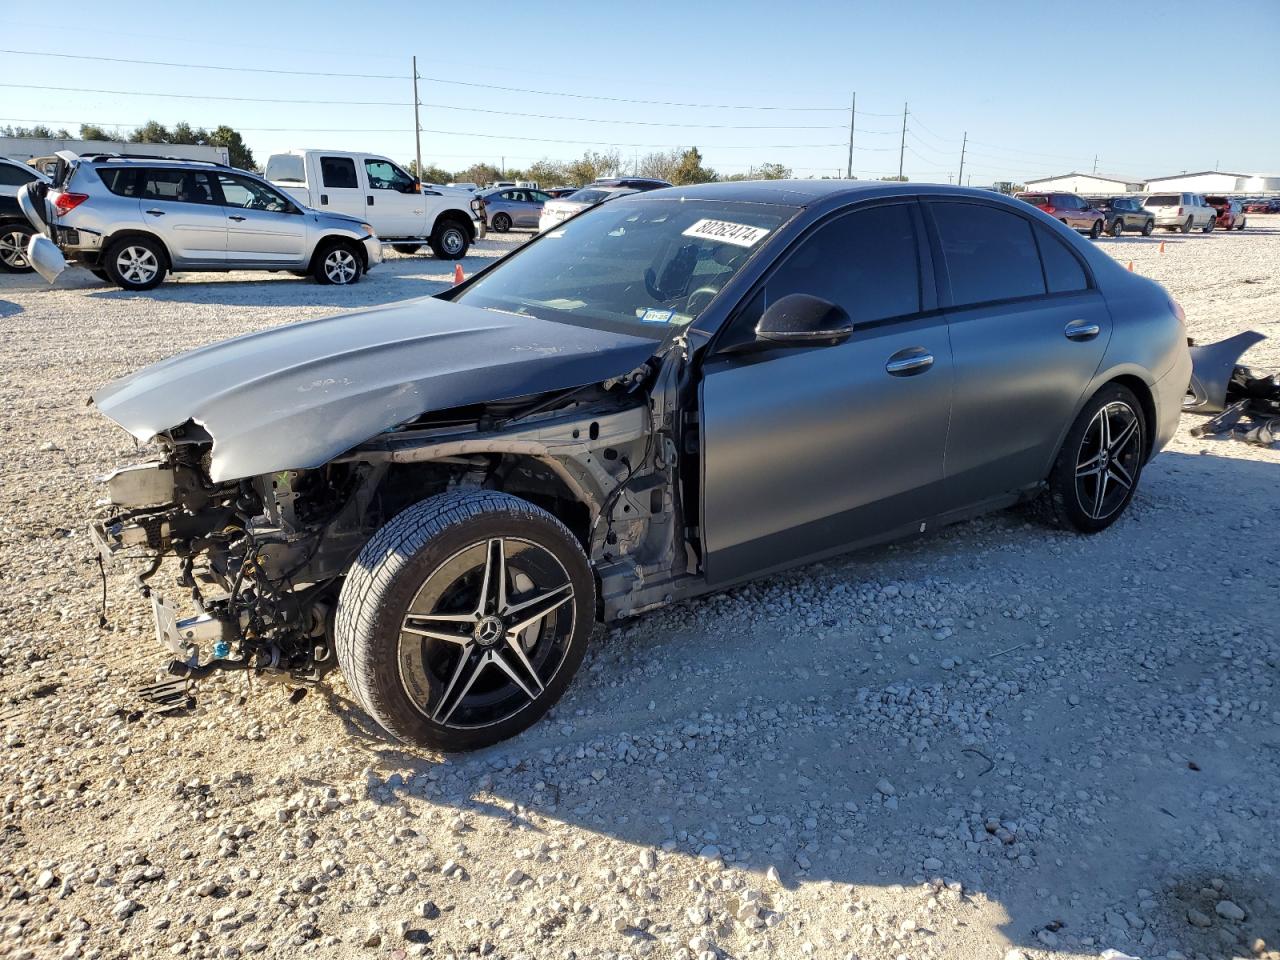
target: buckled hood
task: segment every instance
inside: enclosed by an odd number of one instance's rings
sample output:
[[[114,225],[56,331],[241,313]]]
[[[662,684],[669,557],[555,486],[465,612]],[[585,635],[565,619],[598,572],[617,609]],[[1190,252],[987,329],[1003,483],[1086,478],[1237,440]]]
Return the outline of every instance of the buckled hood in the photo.
[[[627,373],[649,358],[658,344],[654,340],[459,305],[429,298],[388,307],[292,324],[224,341],[164,360],[98,390],[92,397],[97,408],[142,441],[193,420],[213,438],[211,477],[216,483],[280,470],[314,468],[383,431],[428,412],[585,385]]]

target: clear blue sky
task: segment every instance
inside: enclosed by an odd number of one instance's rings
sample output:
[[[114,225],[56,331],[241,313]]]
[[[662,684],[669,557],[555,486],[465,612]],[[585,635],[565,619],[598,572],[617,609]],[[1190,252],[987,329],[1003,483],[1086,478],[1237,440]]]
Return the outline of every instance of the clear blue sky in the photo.
[[[274,70],[397,75],[402,79],[314,77],[86,61],[0,53],[0,78],[38,88],[0,87],[0,122],[75,127],[81,121],[132,126],[150,120],[241,128],[259,162],[284,147],[307,146],[369,150],[406,162],[413,157],[410,56],[424,78],[631,99],[786,108],[765,110],[622,103],[421,81],[424,129],[423,140],[424,161],[457,170],[478,159],[519,167],[543,156],[563,160],[612,143],[627,160],[662,146],[698,145],[710,166],[731,173],[768,160],[786,163],[800,176],[834,174],[846,164],[850,93],[858,92],[853,171],[862,177],[896,173],[903,101],[910,103],[904,172],[914,180],[944,180],[958,168],[962,133],[971,139],[966,169],[974,184],[1092,168],[1139,178],[1203,169],[1280,174],[1280,0],[1027,2],[724,2],[422,4],[410,2],[175,4],[149,18],[108,3],[71,3],[53,16],[30,4],[0,4],[0,48]],[[294,104],[177,98],[159,94],[320,101]],[[333,101],[391,101],[406,105],[344,105]],[[715,129],[716,125],[831,129]],[[54,87],[107,89],[118,93],[75,92]]]

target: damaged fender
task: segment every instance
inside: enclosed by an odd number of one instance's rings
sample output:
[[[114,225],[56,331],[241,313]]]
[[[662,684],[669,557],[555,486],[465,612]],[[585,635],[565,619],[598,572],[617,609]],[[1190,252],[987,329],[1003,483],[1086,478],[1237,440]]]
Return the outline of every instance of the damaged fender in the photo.
[[[1230,338],[1211,344],[1189,346],[1193,365],[1192,376],[1183,407],[1185,411],[1201,414],[1216,414],[1225,410],[1228,387],[1241,356],[1266,336],[1255,331],[1246,331]]]

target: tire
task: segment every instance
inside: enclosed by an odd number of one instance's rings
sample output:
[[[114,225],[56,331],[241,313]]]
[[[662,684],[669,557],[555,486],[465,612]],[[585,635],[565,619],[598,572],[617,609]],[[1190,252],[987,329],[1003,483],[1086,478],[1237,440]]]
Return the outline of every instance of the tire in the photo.
[[[0,271],[11,273],[31,273],[34,269],[26,255],[27,246],[32,236],[36,235],[36,230],[28,224],[16,223],[0,224]]]
[[[417,253],[422,249],[423,244],[419,243],[391,243],[392,249],[401,254],[410,255]]]
[[[1113,222],[1110,232],[1112,237],[1121,237],[1124,232],[1125,226],[1123,216],[1117,216]]]
[[[475,489],[453,491],[427,499],[403,511],[374,535],[352,564],[341,590],[334,629],[335,652],[343,674],[356,700],[386,731],[399,740],[444,751],[467,751],[494,744],[527,729],[558,701],[580,665],[594,626],[595,584],[587,559],[575,536],[551,514],[510,494]],[[505,574],[500,580],[487,575],[496,563],[495,542],[503,558]],[[487,583],[504,583],[505,596],[484,588]],[[528,622],[529,609],[537,619],[521,631],[511,625]]]
[[[1186,221],[1178,228],[1182,234],[1189,234],[1193,226],[1193,217],[1188,217]]]
[[[122,239],[111,244],[103,257],[102,267],[111,282],[124,289],[134,291],[145,291],[155,288],[163,281],[168,271],[167,254],[159,241],[149,237],[136,237]]]
[[[331,241],[320,248],[313,260],[311,274],[319,283],[327,285],[350,285],[358,282],[363,271],[359,252],[352,243],[344,241]]]
[[[1096,240],[1101,236],[1104,226],[1104,222],[1101,218],[1096,220],[1094,220],[1088,233],[1088,236],[1092,239]]]
[[[1108,384],[1087,402],[1068,433],[1048,478],[1047,489],[1036,502],[1037,512],[1050,525],[1089,534],[1100,532],[1116,521],[1128,506],[1139,483],[1144,463],[1148,430],[1141,404],[1131,390],[1121,384]],[[1100,424],[1105,409],[1112,450],[1103,458],[1098,448],[1103,437]]]
[[[1202,228],[1202,233],[1207,234],[1213,232],[1216,227],[1216,217],[1210,218],[1206,226]]]
[[[1240,222],[1236,225],[1235,229],[1242,232],[1245,228],[1247,220],[1246,218],[1241,218]]]
[[[511,218],[506,213],[499,213],[492,218],[492,226],[495,231],[503,233],[508,232],[512,226]]]
[[[1148,237],[1152,235],[1155,228],[1155,224],[1153,219],[1148,219],[1144,224],[1142,230],[1142,234],[1144,237]]]
[[[456,220],[445,220],[437,223],[430,240],[431,249],[436,258],[447,260],[458,260],[466,256],[471,240],[468,228]]]

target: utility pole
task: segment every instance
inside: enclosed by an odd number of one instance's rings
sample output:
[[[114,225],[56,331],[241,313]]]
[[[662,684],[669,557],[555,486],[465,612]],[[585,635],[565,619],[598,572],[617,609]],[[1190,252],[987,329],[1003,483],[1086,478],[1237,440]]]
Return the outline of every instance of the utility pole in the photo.
[[[1096,174],[1097,168],[1097,162],[1098,158],[1096,153],[1093,162],[1092,173]]]
[[[957,179],[957,184],[963,183],[963,174],[966,150],[967,148],[967,131],[965,131],[963,137],[959,171]]]
[[[848,160],[846,170],[846,179],[852,179],[853,141],[854,137],[856,110],[856,90],[852,95],[851,104],[848,155]]]
[[[903,174],[903,161],[905,146],[905,137],[907,124],[908,106],[906,102],[904,102],[903,122],[900,146],[899,166],[898,175],[900,181]]]
[[[422,179],[421,129],[419,115],[420,102],[418,91],[418,75],[416,67],[416,54],[412,59],[412,65],[414,97],[415,138],[416,150],[416,174],[418,178]]]

